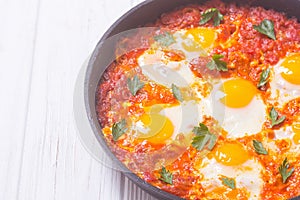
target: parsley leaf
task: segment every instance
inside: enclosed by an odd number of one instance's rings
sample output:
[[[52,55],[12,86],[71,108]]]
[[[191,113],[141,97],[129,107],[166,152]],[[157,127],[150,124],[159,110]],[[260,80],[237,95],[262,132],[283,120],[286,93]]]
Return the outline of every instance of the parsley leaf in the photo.
[[[271,121],[271,125],[272,127],[276,125],[281,124],[286,118],[286,116],[283,116],[278,119],[278,113],[275,109],[273,106],[269,114]]]
[[[217,136],[213,134],[211,134],[210,139],[208,146],[208,149],[211,150],[212,150],[215,145],[217,140]]]
[[[265,85],[268,81],[268,80],[270,73],[270,68],[267,69],[262,71],[261,75],[260,76],[260,80],[257,86],[259,88]]]
[[[261,142],[257,140],[253,140],[253,145],[255,149],[255,150],[258,154],[262,154],[267,155],[268,154],[267,150],[266,150]]]
[[[165,33],[155,36],[154,35],[154,40],[158,42],[161,45],[166,47],[171,45],[172,44],[176,42],[173,36],[173,35],[168,32],[165,32]]]
[[[126,123],[125,119],[122,119],[122,120],[118,122],[113,124],[112,129],[113,140],[116,141],[127,131],[126,124]]]
[[[200,135],[193,138],[192,145],[194,147],[198,150],[200,151],[203,150],[204,147],[210,139],[210,135],[206,134],[207,135]]]
[[[253,25],[253,28],[259,32],[265,35],[274,40],[276,40],[276,38],[274,30],[274,24],[271,20],[265,19],[258,25]]]
[[[207,126],[201,123],[200,122],[199,127],[194,127],[193,132],[193,133],[197,135],[193,138],[192,145],[194,147],[198,150],[200,151],[203,150],[203,149],[208,142],[208,149],[211,150],[212,150],[216,143],[217,137],[217,136],[213,134],[209,131]]]
[[[223,184],[226,186],[227,186],[232,189],[235,189],[236,188],[235,184],[235,180],[230,178],[224,177],[221,178]]]
[[[213,19],[213,24],[214,26],[218,26],[220,23],[224,18],[223,16],[218,9],[214,8],[209,8],[211,9],[207,9],[202,15],[202,17],[199,23],[201,25],[205,24],[206,23],[212,19]]]
[[[220,59],[224,57],[223,55],[219,54],[214,54],[211,61],[207,63],[206,67],[211,70],[214,70],[215,69],[219,71],[228,71],[227,64],[227,63],[221,60]]]
[[[207,9],[201,16],[202,17],[199,23],[201,25],[205,24],[206,23],[212,19],[215,14],[215,12],[218,10],[215,8],[209,8],[211,9]]]
[[[183,101],[183,98],[179,88],[174,84],[172,84],[171,89],[172,87],[172,92],[174,97],[181,102]]]
[[[201,135],[205,135],[205,134],[209,133],[208,127],[202,123],[201,124],[200,122],[198,127],[194,127],[192,131],[193,133],[199,136]]]
[[[291,176],[294,171],[294,168],[291,168],[288,172],[288,168],[290,167],[287,159],[286,157],[281,165],[280,164],[279,171],[282,177],[282,182],[285,183],[286,183],[287,179]]]
[[[138,91],[142,88],[144,87],[144,83],[140,81],[137,75],[135,75],[132,79],[130,78],[127,79],[127,84],[130,91],[133,96],[135,96]]]
[[[162,169],[160,173],[161,177],[158,179],[164,182],[172,185],[173,183],[173,176],[171,172],[166,170],[165,166],[164,168],[163,166]]]

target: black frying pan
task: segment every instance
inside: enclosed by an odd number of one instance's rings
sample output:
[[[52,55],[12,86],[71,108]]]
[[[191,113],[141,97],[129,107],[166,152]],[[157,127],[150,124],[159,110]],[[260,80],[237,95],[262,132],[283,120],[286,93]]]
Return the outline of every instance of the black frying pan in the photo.
[[[95,106],[95,96],[98,84],[103,73],[115,56],[114,54],[114,50],[109,49],[103,41],[112,36],[127,30],[139,27],[158,18],[162,13],[170,11],[179,6],[191,3],[202,3],[206,0],[147,0],[133,8],[116,21],[105,33],[97,45],[90,59],[86,73],[84,89],[84,96],[86,109],[89,121],[96,137],[100,144],[108,155],[119,165],[125,175],[141,188],[157,198],[165,200],[179,200],[180,198],[157,188],[149,184],[127,169],[127,167],[118,160],[107,145],[104,137],[101,131],[100,125],[98,121]],[[277,11],[284,12],[289,16],[295,16],[300,22],[300,0],[230,0],[223,0],[226,2],[235,2],[239,4],[245,4],[253,6],[261,6],[268,9],[273,9]],[[296,197],[292,200],[300,199],[300,197]]]

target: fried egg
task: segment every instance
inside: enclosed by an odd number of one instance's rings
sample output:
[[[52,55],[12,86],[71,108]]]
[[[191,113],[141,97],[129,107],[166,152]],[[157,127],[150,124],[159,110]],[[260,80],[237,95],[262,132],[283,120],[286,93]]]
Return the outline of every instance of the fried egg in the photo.
[[[263,181],[261,177],[262,166],[256,160],[252,159],[242,145],[238,143],[232,142],[234,143],[225,143],[202,159],[199,169],[200,173],[203,174],[203,179],[201,183],[205,190],[208,197],[219,199],[239,199],[240,192],[233,192],[236,190],[245,191],[244,194],[247,198],[245,199],[259,199],[260,193],[263,185]],[[234,179],[236,188],[235,189],[231,189],[224,185],[221,179],[223,177],[227,177],[231,179]]]
[[[294,122],[290,125],[279,128],[281,129],[275,130],[274,129],[275,136],[274,140],[286,140],[289,145],[289,152],[299,154],[300,150],[300,117],[298,120]]]
[[[159,143],[163,143],[173,135],[174,131],[174,126],[173,124],[168,117],[159,114],[153,113],[149,113],[151,114],[143,114],[140,118],[133,126],[135,128],[137,136],[140,139],[145,139],[152,143],[159,144]]]
[[[193,28],[186,30],[180,30],[174,33],[173,35],[175,42],[169,46],[167,52],[165,49],[154,47],[144,52],[138,59],[138,64],[142,69],[143,74],[151,80],[164,86],[171,87],[172,83],[176,83],[177,86],[182,87],[186,87],[193,83],[197,79],[189,68],[189,63],[191,60],[200,56],[207,56],[207,50],[213,46],[216,37],[216,33],[214,29],[206,28]],[[170,53],[175,54],[183,54],[185,59],[176,59],[175,61],[171,59],[166,54]]]
[[[158,50],[153,53],[154,52],[146,52],[141,56],[139,58],[138,63],[142,70],[142,73],[146,76],[151,80],[164,86],[169,87],[174,83],[179,87],[186,87],[190,85],[191,83],[195,82],[196,79],[194,75],[190,69],[189,69],[187,61],[176,62],[176,61],[163,62],[162,60],[157,60],[163,55],[162,51]]]
[[[183,102],[181,105],[167,108],[162,110],[160,113],[165,115],[166,116],[173,122],[174,126],[174,130],[175,134],[178,133],[182,133],[187,134],[191,133],[194,127],[198,126],[199,122],[203,121],[203,116],[208,113],[211,113],[211,107],[206,104],[210,102],[202,101],[197,102],[195,101],[186,101],[188,102]],[[173,138],[175,138],[174,135]]]
[[[215,85],[212,95],[214,95],[214,109],[218,110],[220,115],[214,116],[220,123],[224,130],[228,132],[227,138],[236,138],[257,133],[261,131],[262,126],[266,118],[266,109],[264,103],[258,94],[255,86],[250,82],[246,80],[238,78],[239,79],[229,79],[220,84]],[[223,111],[224,115],[219,111]]]
[[[202,102],[190,101],[186,101],[179,105],[171,106],[167,107],[163,105],[160,106],[160,108],[151,108],[149,112],[144,114],[134,123],[132,127],[136,132],[136,137],[140,139],[144,139],[152,143],[159,144],[167,143],[168,140],[175,140],[179,134],[183,135],[187,135],[191,134],[194,127],[198,126],[199,122],[203,120],[203,113],[208,113],[212,112],[208,110],[210,107],[206,105],[204,101]]]
[[[174,33],[174,38],[176,42],[169,47],[170,49],[174,49],[179,50],[183,52],[186,58],[186,60],[191,61],[191,60],[200,56],[206,56],[208,55],[208,51],[214,44],[214,42],[216,38],[216,30],[211,28],[197,27],[199,28],[194,28],[186,30],[181,30]]]
[[[291,54],[289,55],[278,63],[278,64],[273,67],[274,70],[272,80],[270,81],[271,93],[271,98],[273,102],[278,102],[279,106],[281,107],[286,103],[289,101],[298,97],[300,97],[300,54],[298,53],[296,54]]]

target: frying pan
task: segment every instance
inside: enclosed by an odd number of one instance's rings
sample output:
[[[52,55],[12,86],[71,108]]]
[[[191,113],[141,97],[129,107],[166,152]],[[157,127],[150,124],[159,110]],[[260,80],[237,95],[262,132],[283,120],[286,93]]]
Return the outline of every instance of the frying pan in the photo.
[[[180,198],[157,188],[147,183],[132,172],[122,163],[121,163],[111,151],[107,144],[98,121],[96,112],[95,103],[97,87],[103,73],[115,56],[113,49],[108,49],[115,45],[114,41],[111,42],[110,46],[106,46],[105,40],[119,33],[142,26],[149,22],[152,22],[159,17],[163,13],[170,11],[179,6],[180,6],[192,3],[198,3],[200,4],[205,2],[205,0],[147,0],[134,7],[116,21],[105,33],[96,46],[89,61],[85,77],[84,88],[84,96],[86,111],[92,129],[99,143],[111,159],[118,165],[123,173],[137,185],[144,190],[158,199],[169,200],[179,200]],[[277,11],[286,13],[289,17],[293,16],[300,20],[300,0],[224,0],[224,2],[234,2],[240,5],[261,6],[267,9],[273,9]],[[293,200],[300,199],[300,196],[293,198]]]

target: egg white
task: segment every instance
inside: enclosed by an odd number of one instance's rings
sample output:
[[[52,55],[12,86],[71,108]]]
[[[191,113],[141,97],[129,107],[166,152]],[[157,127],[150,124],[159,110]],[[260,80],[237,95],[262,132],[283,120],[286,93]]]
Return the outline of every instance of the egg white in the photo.
[[[255,134],[261,131],[263,124],[265,120],[265,107],[261,99],[254,97],[252,101],[246,107],[242,108],[233,108],[225,107],[225,113],[224,120],[222,126],[224,130],[228,132],[227,138],[235,138],[242,137],[246,135],[250,135]]]
[[[199,95],[200,101],[191,101],[183,102],[181,105],[173,107],[163,109],[161,113],[168,117],[172,122],[174,126],[175,133],[186,133],[190,132],[193,128],[203,121],[203,116],[211,116],[218,121],[219,125],[228,133],[227,138],[238,138],[242,137],[246,135],[250,135],[258,133],[261,131],[263,124],[267,117],[266,112],[265,106],[263,102],[258,96],[254,96],[253,100],[245,107],[241,108],[230,108],[225,106],[220,100],[223,96],[218,89],[218,85],[215,85],[212,93],[208,97],[204,97]]]
[[[145,58],[143,58],[147,56],[145,54],[140,57],[138,61],[143,73],[146,77],[155,82],[170,88],[172,84],[175,84],[179,87],[188,87],[191,83],[195,82],[196,78],[188,66],[188,63],[185,61],[178,62],[170,61],[166,63],[161,62],[151,63],[150,61],[148,62],[147,63]],[[159,55],[159,51],[156,51],[158,55]]]
[[[293,99],[300,97],[300,85],[298,85],[290,83],[284,79],[281,75],[281,73],[288,69],[281,66],[282,62],[283,64],[284,59],[277,64],[278,65],[273,66],[273,75],[271,78],[270,84],[271,92],[270,102],[278,102],[279,106],[280,107],[285,106],[283,105]]]
[[[198,102],[193,100],[189,101],[186,101],[178,105],[162,108],[157,114],[161,115],[169,119],[172,123],[174,129],[173,134],[171,138],[175,140],[178,135],[181,134],[191,134],[194,127],[199,125],[199,122],[203,121],[204,112],[205,113],[211,113],[210,107],[205,103],[209,103],[211,102],[202,101]],[[144,124],[141,120],[138,120],[131,125],[131,129],[136,133],[143,134],[147,134],[150,130],[148,126]],[[138,137],[138,135],[135,136]]]
[[[170,50],[180,51],[185,55],[185,59],[181,61],[171,61],[164,57],[164,53],[160,47],[154,47],[144,52],[138,59],[138,64],[142,69],[142,73],[149,78],[149,79],[168,87],[171,87],[172,83],[174,83],[180,87],[186,87],[196,81],[196,78],[192,72],[189,67],[189,63],[191,60],[200,56],[207,56],[207,52],[199,46],[199,49],[192,51],[186,51],[182,45],[184,41],[185,43],[194,42],[192,37],[183,37],[187,30],[179,30],[173,34],[173,36],[175,41],[176,42],[167,47]]]
[[[192,59],[197,58],[200,56],[207,56],[208,54],[206,50],[199,45],[198,44],[198,49],[194,51],[188,51],[183,47],[183,43],[185,43],[187,44],[195,42],[193,37],[190,34],[188,37],[184,37],[185,33],[186,35],[186,30],[179,30],[173,34],[173,36],[176,42],[169,46],[171,47],[168,48],[172,49],[179,50],[183,52],[186,58],[186,60],[190,62]]]
[[[241,165],[237,166],[226,166],[217,162],[214,158],[208,159],[206,156],[202,161],[202,165],[200,169],[200,173],[205,177],[201,183],[204,188],[207,192],[210,192],[216,188],[223,186],[222,180],[218,179],[222,176],[230,177],[235,179],[237,189],[238,188],[246,188],[250,193],[250,199],[259,199],[260,193],[263,185],[263,181],[261,177],[261,173],[263,168],[258,162],[252,159],[247,161]]]
[[[213,102],[213,116],[219,123],[224,130],[228,132],[227,138],[236,138],[243,137],[246,135],[250,135],[255,134],[261,131],[263,124],[266,119],[266,111],[264,103],[260,97],[260,96],[256,95],[248,105],[244,107],[240,108],[231,108],[224,105],[220,100],[226,95],[219,89],[222,83],[218,83],[214,85],[214,88],[211,94],[211,98]]]
[[[290,141],[291,141],[291,145],[289,151],[289,153],[293,155],[293,156],[298,155],[300,154],[300,145],[295,143],[293,137],[294,139],[295,134],[296,134],[293,130],[292,126],[290,124],[289,126],[281,127],[280,129],[276,130],[274,130],[275,136],[274,140],[277,140],[286,139]]]
[[[188,102],[184,102],[180,105],[167,108],[163,109],[160,113],[170,119],[174,127],[174,133],[172,137],[172,138],[176,138],[177,134],[180,133],[187,134],[191,133],[194,127],[199,125],[199,122],[203,121],[203,116],[208,113],[211,113],[211,107],[206,104],[210,102],[202,101],[198,102],[194,101],[186,101]]]

